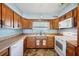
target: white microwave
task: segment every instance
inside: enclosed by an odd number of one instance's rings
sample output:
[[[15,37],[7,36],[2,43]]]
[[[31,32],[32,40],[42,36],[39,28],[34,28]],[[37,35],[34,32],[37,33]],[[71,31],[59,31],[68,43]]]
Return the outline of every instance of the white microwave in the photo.
[[[59,24],[59,28],[72,28],[74,26],[74,22],[72,17],[70,18],[63,20],[65,21],[60,21]]]

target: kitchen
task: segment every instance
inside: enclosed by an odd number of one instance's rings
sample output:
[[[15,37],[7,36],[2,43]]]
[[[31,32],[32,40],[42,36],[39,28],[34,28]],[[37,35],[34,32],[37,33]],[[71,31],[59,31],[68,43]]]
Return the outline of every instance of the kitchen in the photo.
[[[76,3],[0,3],[0,56],[79,56],[79,36],[78,38],[79,32],[79,5]]]

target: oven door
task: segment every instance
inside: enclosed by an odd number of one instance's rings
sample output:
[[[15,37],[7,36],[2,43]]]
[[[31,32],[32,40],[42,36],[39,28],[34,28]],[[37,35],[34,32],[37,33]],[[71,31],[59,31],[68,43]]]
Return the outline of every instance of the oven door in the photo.
[[[66,54],[66,41],[62,39],[64,38],[61,39],[56,37],[55,40],[55,49],[58,54],[62,56],[65,56]]]

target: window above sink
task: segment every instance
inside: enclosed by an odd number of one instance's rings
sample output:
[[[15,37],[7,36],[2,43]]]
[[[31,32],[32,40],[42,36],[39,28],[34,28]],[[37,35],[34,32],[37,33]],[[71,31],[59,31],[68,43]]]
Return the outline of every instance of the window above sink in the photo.
[[[46,22],[42,21],[44,22],[38,21],[39,22],[35,21],[37,22],[33,22],[32,28],[33,32],[43,33],[44,32],[48,30],[49,30],[49,22],[44,21]]]

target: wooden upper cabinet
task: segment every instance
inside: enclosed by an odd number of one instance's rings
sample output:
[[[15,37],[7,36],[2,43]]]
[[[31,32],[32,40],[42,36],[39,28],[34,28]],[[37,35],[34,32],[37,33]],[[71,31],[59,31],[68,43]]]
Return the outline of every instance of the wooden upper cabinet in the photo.
[[[22,28],[25,29],[27,28],[27,23],[26,19],[22,18]]]
[[[75,28],[77,25],[77,9],[76,7],[73,11],[73,12],[74,24]]]
[[[13,11],[11,9],[7,8],[7,14],[9,15],[6,15],[6,23],[9,27],[10,25],[10,28],[13,28]],[[7,24],[7,22],[8,22],[8,23]]]
[[[60,27],[58,26],[59,20],[58,19],[54,19],[50,21],[50,29],[58,29]]]
[[[2,5],[2,27],[4,27],[6,18],[6,11],[7,7],[3,4]]]
[[[19,17],[14,11],[14,28],[17,29],[19,28]]]
[[[32,21],[30,20],[24,19],[23,17],[22,22],[22,28],[25,29],[32,29]]]
[[[60,17],[59,16],[59,21],[61,21],[65,20],[65,15],[64,15]]]
[[[2,13],[1,8],[2,10],[1,6],[1,2],[0,5],[0,29],[2,26],[1,21],[2,23],[1,18],[1,11]]]
[[[3,4],[2,5],[2,24],[3,28],[13,28],[13,11],[9,8]]]
[[[28,29],[32,29],[32,20],[28,19],[30,20],[27,20],[28,26],[27,27]]]
[[[22,18],[23,17],[19,16],[19,29],[22,29]]]
[[[66,19],[72,17],[73,17],[73,12],[71,11],[65,14],[66,18],[65,16]]]

